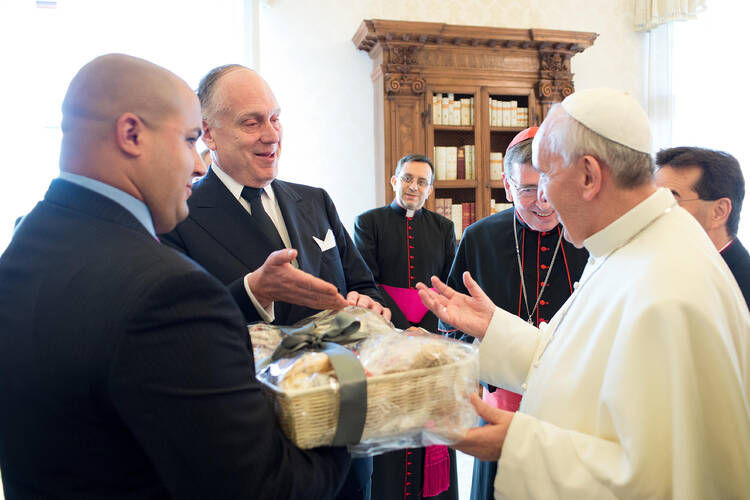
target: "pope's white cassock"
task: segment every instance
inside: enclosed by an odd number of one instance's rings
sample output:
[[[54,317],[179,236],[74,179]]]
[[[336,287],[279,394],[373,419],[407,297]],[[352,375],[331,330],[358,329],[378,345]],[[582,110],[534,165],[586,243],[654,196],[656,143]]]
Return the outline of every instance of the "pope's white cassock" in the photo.
[[[525,395],[507,433],[495,483],[495,498],[540,499],[750,498],[750,409],[748,405],[750,334],[750,315],[729,269],[694,218],[677,206],[670,192],[662,188],[607,227],[584,241],[591,256],[576,290],[550,322],[537,329],[515,316],[496,310],[480,348],[481,379]]]

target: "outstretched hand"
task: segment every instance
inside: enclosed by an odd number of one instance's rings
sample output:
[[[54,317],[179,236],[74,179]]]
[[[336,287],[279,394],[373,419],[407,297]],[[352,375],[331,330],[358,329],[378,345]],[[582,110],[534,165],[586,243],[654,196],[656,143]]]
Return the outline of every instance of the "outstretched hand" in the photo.
[[[355,291],[350,291],[347,295],[346,299],[349,305],[362,307],[364,308],[373,310],[377,314],[383,316],[386,320],[390,321],[391,317],[391,312],[389,308],[385,307],[367,295],[361,294]]]
[[[478,338],[483,338],[495,310],[495,305],[471,277],[469,272],[465,271],[463,275],[464,284],[470,296],[455,291],[434,275],[431,279],[434,290],[432,290],[422,283],[416,285],[421,299],[425,306],[433,312],[440,320],[453,326],[468,334]]]
[[[484,427],[471,428],[463,440],[451,446],[455,449],[484,461],[495,461],[499,460],[506,435],[515,413],[495,408],[483,402],[476,394],[472,394],[471,401],[477,412],[487,423]]]
[[[331,309],[338,310],[347,306],[347,302],[334,285],[294,267],[291,263],[297,257],[297,251],[293,249],[283,249],[271,253],[262,266],[246,276],[247,283],[254,296],[263,307],[267,307],[274,301],[281,301],[296,304],[318,310]]]

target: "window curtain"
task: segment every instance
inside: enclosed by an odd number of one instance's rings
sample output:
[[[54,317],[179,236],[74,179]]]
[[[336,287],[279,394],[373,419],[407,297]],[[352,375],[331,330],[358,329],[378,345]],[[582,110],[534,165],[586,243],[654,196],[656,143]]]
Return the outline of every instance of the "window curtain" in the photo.
[[[672,21],[682,20],[695,19],[697,13],[703,11],[706,6],[706,0],[635,0],[635,31],[646,31]]]
[[[649,31],[648,102],[648,114],[651,124],[653,152],[672,146],[673,128],[674,99],[672,78],[673,68],[673,50],[674,36],[672,23],[666,23]]]

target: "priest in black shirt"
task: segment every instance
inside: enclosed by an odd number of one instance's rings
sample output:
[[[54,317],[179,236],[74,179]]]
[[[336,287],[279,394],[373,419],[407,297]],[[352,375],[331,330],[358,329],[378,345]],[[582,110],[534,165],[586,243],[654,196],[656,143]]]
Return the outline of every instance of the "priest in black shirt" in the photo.
[[[468,293],[462,281],[463,272],[468,271],[493,302],[498,306],[536,325],[549,320],[572,293],[589,256],[585,249],[578,249],[563,238],[563,231],[555,213],[548,203],[539,200],[537,194],[539,175],[532,166],[531,144],[538,127],[532,127],[517,134],[508,147],[504,160],[504,186],[507,199],[513,203],[514,207],[480,220],[465,230],[446,284],[459,292]],[[494,499],[494,481],[498,463],[475,460],[471,496],[472,500]],[[495,407],[510,411],[517,411],[522,395],[489,386],[483,392],[484,401]],[[467,341],[474,339],[441,321],[440,330],[447,335]]]
[[[434,170],[429,157],[413,154],[400,159],[391,182],[395,195],[394,201],[389,205],[368,211],[358,216],[355,221],[354,242],[371,271],[392,313],[391,320],[396,327],[405,329],[412,325],[422,327],[431,332],[437,332],[437,318],[426,309],[419,298],[415,286],[418,282],[427,282],[434,275],[446,280],[456,251],[455,227],[449,219],[422,208],[432,189]],[[374,467],[372,479],[372,500],[389,500],[395,498],[436,498],[442,500],[457,499],[458,488],[456,475],[455,452],[443,446],[433,446],[428,448],[408,449],[388,453],[374,457]]]
[[[679,204],[698,220],[727,264],[737,282],[746,302],[750,308],[750,255],[737,237],[740,214],[745,192],[744,178],[738,161],[728,153],[695,147],[676,147],[659,151],[656,156],[657,171],[655,175],[657,186],[669,188]]]
[[[389,205],[367,211],[357,217],[355,221],[354,242],[372,272],[378,286],[385,290],[386,304],[392,311],[391,320],[396,327],[404,329],[412,325],[420,326],[432,332],[437,331],[437,318],[423,306],[415,288],[416,282],[428,282],[431,276],[447,278],[456,250],[456,239],[453,222],[434,212],[422,208],[432,191],[433,167],[429,158],[423,155],[411,154],[400,159],[391,182],[395,194],[394,201]]]

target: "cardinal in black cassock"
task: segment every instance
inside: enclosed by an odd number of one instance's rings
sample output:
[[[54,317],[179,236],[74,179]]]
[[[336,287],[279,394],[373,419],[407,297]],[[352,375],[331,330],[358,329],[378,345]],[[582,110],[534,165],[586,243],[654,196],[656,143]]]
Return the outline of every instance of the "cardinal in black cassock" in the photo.
[[[368,211],[358,216],[355,222],[354,242],[370,269],[392,313],[392,322],[398,328],[405,329],[411,326],[419,326],[431,332],[437,332],[437,318],[422,305],[414,286],[419,282],[428,283],[432,274],[446,280],[456,251],[454,224],[449,219],[422,208],[432,189],[433,168],[429,158],[421,155],[408,155],[400,160],[391,181],[395,194],[395,200],[389,205]],[[413,448],[386,453],[373,457],[372,500],[389,500],[397,498],[435,498],[441,500],[457,500],[458,492],[455,459],[455,452],[443,446],[433,446],[426,448]]]

